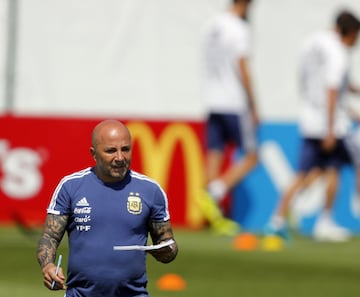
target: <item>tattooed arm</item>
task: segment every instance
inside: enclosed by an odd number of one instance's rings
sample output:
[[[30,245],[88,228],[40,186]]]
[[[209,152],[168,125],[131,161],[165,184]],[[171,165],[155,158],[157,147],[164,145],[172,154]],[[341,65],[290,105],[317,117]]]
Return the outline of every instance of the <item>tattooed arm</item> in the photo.
[[[153,244],[158,244],[169,240],[174,238],[172,230],[170,221],[162,222],[164,221],[152,221],[150,224],[150,235],[152,239]],[[175,242],[169,246],[162,248],[157,250],[149,251],[155,258],[157,260],[164,263],[168,263],[174,260],[178,252],[178,247],[176,242]]]
[[[54,289],[65,289],[65,284],[64,282],[65,278],[61,268],[57,276],[55,272],[56,268],[55,263],[56,252],[65,232],[68,220],[68,216],[64,215],[58,215],[48,214],[46,220],[43,232],[39,241],[37,252],[37,258],[39,263],[41,267],[44,278],[44,285],[50,289],[53,280],[55,280],[56,284]]]

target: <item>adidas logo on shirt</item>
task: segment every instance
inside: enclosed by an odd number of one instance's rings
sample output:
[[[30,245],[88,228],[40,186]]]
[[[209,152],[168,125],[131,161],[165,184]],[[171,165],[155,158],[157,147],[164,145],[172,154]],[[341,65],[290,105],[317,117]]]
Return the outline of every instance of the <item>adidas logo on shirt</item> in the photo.
[[[76,206],[82,207],[83,206],[89,206],[89,204],[86,198],[87,197],[84,197],[76,203]]]

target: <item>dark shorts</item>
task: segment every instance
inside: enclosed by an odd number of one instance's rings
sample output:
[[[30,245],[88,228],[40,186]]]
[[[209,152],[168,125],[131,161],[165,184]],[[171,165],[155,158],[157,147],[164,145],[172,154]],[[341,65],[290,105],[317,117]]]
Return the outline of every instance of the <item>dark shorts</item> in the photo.
[[[330,152],[324,151],[321,146],[321,139],[316,139],[304,138],[300,154],[299,171],[303,172],[307,172],[316,167],[321,169],[332,168],[338,169],[342,166],[346,164],[351,164],[352,160],[347,147],[342,139],[337,140],[335,149]]]
[[[246,151],[254,151],[257,147],[256,134],[254,126],[249,113],[245,113],[241,115],[235,114],[230,114],[210,113],[206,125],[206,145],[207,149],[213,149],[223,151],[227,144],[232,144]]]

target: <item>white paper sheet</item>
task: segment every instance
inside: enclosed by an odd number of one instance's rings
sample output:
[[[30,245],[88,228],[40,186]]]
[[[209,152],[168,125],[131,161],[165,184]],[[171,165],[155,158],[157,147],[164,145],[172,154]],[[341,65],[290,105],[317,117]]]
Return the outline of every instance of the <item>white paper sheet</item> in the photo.
[[[144,246],[138,245],[120,246],[115,246],[114,245],[113,250],[136,250],[147,251],[159,249],[170,245],[175,242],[172,239],[161,244]]]

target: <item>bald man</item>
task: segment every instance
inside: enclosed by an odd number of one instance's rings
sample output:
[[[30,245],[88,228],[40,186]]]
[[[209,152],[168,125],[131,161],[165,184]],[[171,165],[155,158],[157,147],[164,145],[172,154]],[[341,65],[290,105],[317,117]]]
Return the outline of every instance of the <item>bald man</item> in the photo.
[[[130,169],[132,152],[131,136],[127,127],[121,122],[114,120],[106,120],[99,123],[93,130],[90,151],[96,165],[64,177],[57,186],[49,204],[44,230],[38,245],[37,258],[42,270],[44,283],[47,288],[55,290],[66,290],[66,297],[85,296],[129,297],[138,296],[147,296],[146,253],[151,253],[159,262],[168,263],[175,259],[178,249],[172,230],[166,194],[158,183],[148,177]],[[69,252],[67,281],[61,268],[56,272],[55,261],[57,250],[66,230],[69,241]],[[145,246],[150,233],[153,245],[173,241],[173,243],[159,249],[145,252],[140,250],[114,250],[113,246]]]

